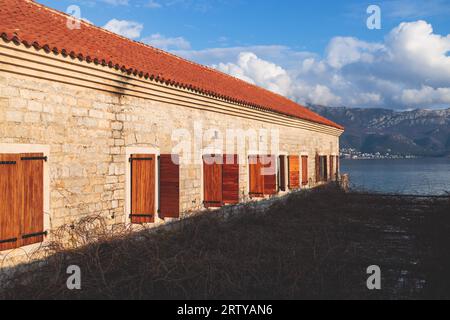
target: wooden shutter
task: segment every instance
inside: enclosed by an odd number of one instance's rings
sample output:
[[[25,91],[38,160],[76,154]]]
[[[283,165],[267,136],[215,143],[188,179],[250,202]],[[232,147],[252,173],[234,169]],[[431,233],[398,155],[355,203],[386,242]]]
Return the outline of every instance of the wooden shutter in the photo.
[[[264,187],[264,195],[273,195],[277,193],[277,188],[276,165],[276,157],[274,156],[268,155],[270,156],[260,157],[260,159],[264,158],[265,159],[262,165],[261,165],[264,169],[263,173]]]
[[[146,155],[133,155],[130,160],[131,162],[131,177],[132,182],[131,193],[131,222],[136,224],[153,223],[155,220],[155,175],[156,162],[155,155]]]
[[[20,168],[22,185],[23,188],[22,195],[21,221],[22,219],[21,234],[21,241],[20,246],[28,245],[41,242],[44,240],[44,205],[43,192],[44,154],[34,153],[32,154],[21,154]]]
[[[289,156],[289,188],[292,190],[300,188],[300,161],[299,156]]]
[[[224,204],[239,204],[239,166],[238,155],[225,155],[224,157],[222,177],[223,187],[223,200],[222,198]]]
[[[332,154],[330,157],[329,165],[330,169],[330,174],[329,172],[330,177],[330,180],[334,181],[335,180],[334,163],[335,159],[334,161],[334,157]]]
[[[320,182],[321,181],[320,172],[320,165],[321,165],[320,161],[320,157],[317,153],[316,155],[315,160],[315,168],[316,182]]]
[[[279,166],[280,164],[279,171],[279,190],[282,191],[286,191],[286,160],[285,162],[286,157],[284,155],[280,155],[279,158]]]
[[[222,190],[222,158],[218,162],[218,157],[214,157],[205,156],[203,159],[203,174],[204,196],[204,206],[207,208],[221,207],[223,205]]]
[[[340,173],[340,160],[339,156],[336,156],[336,179],[340,179],[339,175]]]
[[[260,197],[264,196],[264,178],[261,172],[262,171],[262,167],[261,162],[259,158],[259,156],[250,156],[249,159],[249,191],[251,197]]]
[[[17,247],[20,240],[20,227],[21,223],[20,219],[21,201],[21,192],[20,190],[21,184],[19,180],[19,175],[20,155],[4,155],[0,154],[0,251],[12,249]]]
[[[302,185],[304,186],[308,185],[308,156],[302,156]]]
[[[178,155],[160,155],[160,172],[159,176],[160,182],[160,210],[159,217],[163,219],[166,218],[179,218],[180,212],[180,202],[179,159]]]

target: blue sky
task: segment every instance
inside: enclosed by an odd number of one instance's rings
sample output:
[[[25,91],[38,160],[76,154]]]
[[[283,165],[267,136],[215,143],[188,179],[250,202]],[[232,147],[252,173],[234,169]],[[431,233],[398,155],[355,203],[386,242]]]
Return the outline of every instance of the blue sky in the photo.
[[[450,1],[438,0],[420,1],[416,0],[366,1],[235,0],[64,0],[55,1],[37,0],[41,3],[65,12],[71,4],[81,7],[81,17],[97,25],[175,53],[275,91],[303,103],[312,103],[368,107],[387,107],[405,109],[418,107],[437,108],[450,106],[450,76],[441,75],[439,70],[447,71],[450,66],[450,18]],[[371,3],[381,7],[382,30],[369,30],[366,25],[367,16],[366,9]],[[412,53],[408,48],[415,46],[415,37],[420,38],[425,52],[430,46],[434,52],[420,56],[419,49]],[[417,69],[413,72],[399,59],[391,59],[391,51],[403,57]],[[411,82],[411,76],[418,78]],[[422,97],[415,101],[414,96]]]

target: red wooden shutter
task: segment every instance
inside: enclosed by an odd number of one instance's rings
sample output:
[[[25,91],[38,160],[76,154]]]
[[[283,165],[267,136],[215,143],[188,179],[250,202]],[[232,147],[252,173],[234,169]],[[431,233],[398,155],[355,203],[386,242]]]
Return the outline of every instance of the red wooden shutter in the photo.
[[[293,190],[296,189],[300,188],[300,161],[299,156],[289,156],[289,188]]]
[[[279,166],[280,164],[279,173],[279,190],[282,191],[286,191],[286,164],[285,159],[287,158],[283,155],[279,156]]]
[[[164,218],[179,218],[180,212],[180,204],[179,171],[179,159],[178,155],[161,155],[160,158],[160,210],[159,217],[163,219]]]
[[[20,241],[20,227],[21,223],[20,219],[21,193],[20,189],[21,185],[19,178],[19,171],[20,155],[4,155],[0,154],[0,251],[12,249],[17,247]]]
[[[44,180],[43,182],[44,165],[43,154],[35,153],[31,154],[22,154],[20,164],[21,178],[23,191],[22,192],[22,199],[21,216],[22,220],[21,233],[21,241],[20,246],[28,245],[41,242],[44,240],[44,209],[43,188]]]
[[[302,185],[304,186],[308,185],[308,156],[302,156]]]
[[[251,197],[260,197],[264,196],[264,178],[261,172],[262,168],[259,156],[250,156],[249,159],[249,193]]]
[[[222,174],[223,178],[222,177],[223,183],[223,203],[228,204],[239,204],[239,170],[238,155],[231,155],[233,156],[225,155],[224,158],[223,170]]]
[[[203,173],[204,197],[204,206],[207,208],[221,207],[223,205],[222,190],[222,157],[219,162],[217,156],[211,157],[206,155],[203,159],[203,163],[204,169]]]
[[[153,223],[155,220],[155,167],[155,155],[133,155],[131,159],[131,175],[132,179],[131,198],[131,219],[132,223],[140,224],[147,223]]]
[[[264,194],[267,195],[273,195],[277,193],[277,188],[276,181],[277,183],[276,170],[276,157],[274,156],[268,155],[270,156],[260,157],[260,159],[264,158],[262,166],[264,169],[263,175],[265,176],[263,178],[264,182]]]

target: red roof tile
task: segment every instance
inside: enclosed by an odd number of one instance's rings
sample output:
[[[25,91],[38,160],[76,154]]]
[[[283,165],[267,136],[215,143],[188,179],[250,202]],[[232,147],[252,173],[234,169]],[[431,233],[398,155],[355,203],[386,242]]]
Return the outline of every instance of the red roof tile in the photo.
[[[84,22],[81,23],[81,28],[72,30],[67,27],[67,15],[29,0],[0,0],[0,35],[6,41],[12,41],[30,46],[50,52],[58,53],[89,62],[97,63],[160,81],[170,85],[185,88],[205,94],[298,118],[342,129],[341,126],[284,97],[207,67],[186,60],[146,45],[125,38]]]

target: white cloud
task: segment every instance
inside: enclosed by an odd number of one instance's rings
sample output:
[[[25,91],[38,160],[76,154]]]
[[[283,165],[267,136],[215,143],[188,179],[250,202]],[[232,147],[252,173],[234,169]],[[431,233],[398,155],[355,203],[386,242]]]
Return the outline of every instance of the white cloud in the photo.
[[[375,60],[375,55],[380,53],[385,47],[381,44],[376,44],[369,43],[350,37],[337,37],[332,39],[327,49],[327,61],[330,66],[338,69],[344,66],[358,61],[370,63]]]
[[[401,24],[390,32],[384,41],[379,43],[369,42],[350,37],[338,37],[331,39],[323,57],[307,52],[297,51],[285,46],[265,46],[222,48],[216,48],[197,51],[191,50],[174,51],[187,58],[216,67],[220,70],[287,96],[301,103],[312,103],[336,106],[405,108],[414,107],[431,108],[450,104],[450,35],[435,34],[431,25],[422,20]]]
[[[102,28],[104,28],[110,31],[118,34],[132,39],[139,38],[143,29],[143,24],[138,23],[138,22],[123,20],[112,19]]]
[[[236,64],[232,63],[222,63],[213,67],[246,81],[266,88],[274,92],[284,95],[289,95],[291,87],[291,79],[285,70],[273,63],[258,58],[254,53],[248,52],[244,52],[239,54],[238,60]]]
[[[160,34],[154,34],[150,36],[143,38],[141,41],[145,43],[160,49],[165,50],[186,50],[190,49],[191,45],[190,44],[187,40],[182,37],[166,37]]]
[[[446,88],[433,88],[428,86],[424,86],[419,89],[407,89],[403,90],[401,97],[401,101],[408,105],[415,106],[419,105],[446,104],[450,104],[450,87]]]

